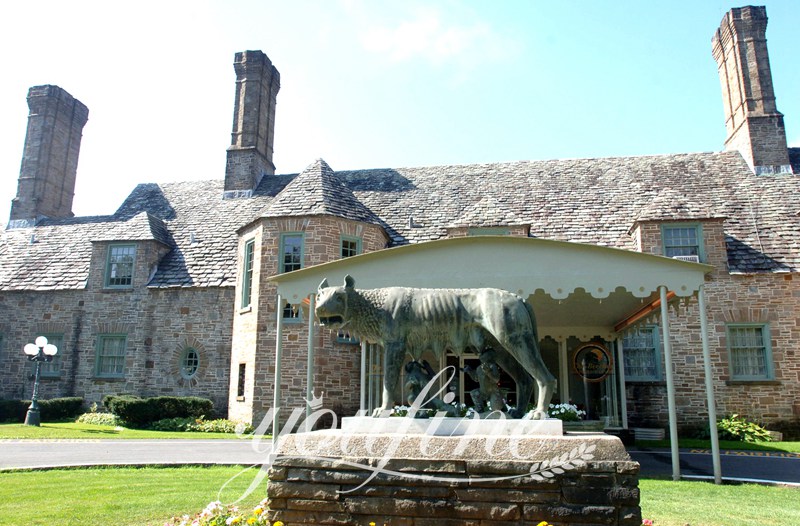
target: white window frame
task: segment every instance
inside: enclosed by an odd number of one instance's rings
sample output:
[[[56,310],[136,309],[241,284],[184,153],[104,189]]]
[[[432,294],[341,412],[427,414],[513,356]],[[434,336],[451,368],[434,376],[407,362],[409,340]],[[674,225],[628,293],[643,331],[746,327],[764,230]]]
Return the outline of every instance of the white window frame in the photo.
[[[108,248],[106,263],[104,284],[105,288],[114,289],[128,289],[133,288],[136,263],[136,244],[111,244]],[[127,266],[131,267],[129,275],[120,277],[116,275],[120,269],[124,269]],[[126,251],[130,250],[131,254],[123,254],[115,255],[115,251]],[[121,260],[124,256],[130,256],[130,262]],[[113,282],[113,280],[125,280],[128,282]],[[120,257],[120,261],[114,260]]]
[[[659,326],[655,325],[650,325],[635,329],[623,336],[624,362],[625,382],[654,382],[662,380],[660,333]],[[653,370],[653,374],[637,374],[633,373],[635,365],[630,362],[639,357],[651,352],[651,357]],[[646,331],[650,332],[650,338],[652,338],[652,346],[646,346],[634,340],[636,331],[642,332]],[[643,366],[638,366],[637,369],[643,369]]]
[[[769,324],[761,323],[732,323],[726,325],[726,345],[729,357],[730,379],[736,381],[761,381],[774,379],[774,369],[771,346]],[[763,372],[755,374],[749,374],[745,372],[737,372],[736,362],[741,359],[734,356],[739,352],[754,351],[760,349],[763,354]],[[761,338],[760,345],[754,345],[750,346],[738,345],[734,346],[735,341],[734,331],[750,329],[760,329],[761,333]],[[757,361],[759,359],[754,353],[754,357]]]

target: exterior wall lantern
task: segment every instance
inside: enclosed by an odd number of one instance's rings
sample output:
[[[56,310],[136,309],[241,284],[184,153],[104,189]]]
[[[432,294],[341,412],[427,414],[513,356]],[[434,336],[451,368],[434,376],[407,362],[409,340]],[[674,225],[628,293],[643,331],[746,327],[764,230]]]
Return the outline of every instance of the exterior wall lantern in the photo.
[[[40,426],[40,414],[38,402],[38,393],[40,378],[40,371],[42,362],[51,362],[58,351],[56,346],[48,343],[47,337],[40,336],[35,339],[35,343],[29,343],[24,346],[24,352],[27,356],[28,360],[36,363],[34,385],[30,408],[27,412],[24,424],[34,426]]]

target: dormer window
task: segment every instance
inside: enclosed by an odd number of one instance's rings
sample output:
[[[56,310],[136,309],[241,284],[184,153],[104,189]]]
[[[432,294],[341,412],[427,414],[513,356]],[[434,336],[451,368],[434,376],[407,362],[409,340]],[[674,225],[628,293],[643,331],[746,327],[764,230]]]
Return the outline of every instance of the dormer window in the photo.
[[[510,229],[507,227],[473,227],[468,229],[468,236],[506,236],[511,234]]]
[[[281,236],[280,259],[280,272],[283,273],[301,269],[303,266],[303,233],[285,233]]]
[[[361,253],[361,238],[342,236],[340,246],[341,244],[341,257],[344,258],[355,256]]]
[[[109,246],[105,277],[105,286],[108,288],[131,288],[133,285],[133,280],[136,246],[131,244],[125,245],[113,245]]]
[[[704,258],[702,238],[702,230],[700,224],[672,224],[668,225],[662,225],[662,233],[663,251],[664,255],[668,257],[687,261],[702,262]]]

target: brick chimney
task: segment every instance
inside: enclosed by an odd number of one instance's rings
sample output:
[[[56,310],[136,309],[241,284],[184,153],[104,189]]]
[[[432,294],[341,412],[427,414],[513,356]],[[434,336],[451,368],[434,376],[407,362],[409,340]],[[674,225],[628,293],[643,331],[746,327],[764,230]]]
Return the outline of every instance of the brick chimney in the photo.
[[[88,108],[60,87],[52,85],[30,87],[27,100],[30,111],[18,185],[17,195],[12,201],[9,228],[32,226],[41,218],[67,218],[73,216],[72,209],[78,159],[83,128],[88,118]]]
[[[767,23],[766,7],[761,6],[749,6],[730,10],[724,17],[719,28],[712,39],[712,53],[718,65],[726,119],[727,136],[725,150],[738,150],[756,174],[791,173],[783,116],[777,109],[776,105],[765,35]]]
[[[256,50],[236,53],[234,64],[236,75],[236,92],[231,146],[227,149],[227,156],[224,198],[249,197],[264,175],[271,175],[275,173],[275,167],[272,161],[276,97],[280,87],[280,75],[265,53]]]

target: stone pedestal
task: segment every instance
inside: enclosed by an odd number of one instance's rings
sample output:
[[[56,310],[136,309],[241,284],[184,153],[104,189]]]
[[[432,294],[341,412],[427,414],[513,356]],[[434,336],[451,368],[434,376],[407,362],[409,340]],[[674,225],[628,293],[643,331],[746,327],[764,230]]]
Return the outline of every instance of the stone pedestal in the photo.
[[[639,465],[631,460],[618,438],[602,434],[571,436],[496,436],[478,435],[450,436],[353,433],[332,430],[290,435],[283,441],[269,474],[270,519],[290,524],[391,525],[426,526],[505,524],[537,524],[544,520],[553,525],[612,525],[639,526],[641,522],[638,482]]]

